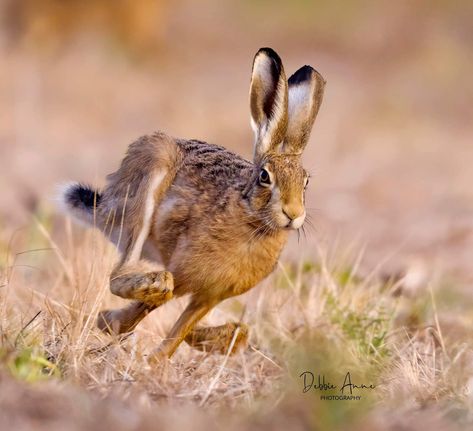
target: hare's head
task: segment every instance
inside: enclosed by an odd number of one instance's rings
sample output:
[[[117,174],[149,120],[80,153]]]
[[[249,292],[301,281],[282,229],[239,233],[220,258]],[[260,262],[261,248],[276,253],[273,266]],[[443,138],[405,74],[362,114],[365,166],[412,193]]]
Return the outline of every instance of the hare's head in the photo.
[[[301,155],[308,141],[313,124],[322,100],[325,82],[321,75],[310,66],[303,66],[287,80],[280,57],[271,48],[261,48],[254,59],[250,91],[251,122],[255,135],[254,163],[255,167],[252,180],[246,191],[251,207],[269,227],[278,228],[297,229],[301,227],[305,219],[305,192],[308,182],[308,174],[301,165]]]

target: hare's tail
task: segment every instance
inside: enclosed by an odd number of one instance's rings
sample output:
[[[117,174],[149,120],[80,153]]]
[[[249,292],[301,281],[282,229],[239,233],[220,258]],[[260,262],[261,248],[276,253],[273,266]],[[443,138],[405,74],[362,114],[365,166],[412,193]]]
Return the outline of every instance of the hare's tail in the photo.
[[[102,196],[100,192],[89,186],[79,183],[69,183],[60,188],[59,199],[60,205],[65,212],[69,214],[79,221],[88,224],[94,224],[97,209],[100,205]]]

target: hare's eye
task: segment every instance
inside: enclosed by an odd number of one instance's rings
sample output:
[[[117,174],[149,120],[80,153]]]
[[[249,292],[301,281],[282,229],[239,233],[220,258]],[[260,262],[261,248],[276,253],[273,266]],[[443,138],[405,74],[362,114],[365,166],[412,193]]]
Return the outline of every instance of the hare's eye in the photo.
[[[259,176],[259,183],[264,186],[270,185],[271,183],[270,175],[269,174],[267,170],[263,168],[264,169],[261,169]]]

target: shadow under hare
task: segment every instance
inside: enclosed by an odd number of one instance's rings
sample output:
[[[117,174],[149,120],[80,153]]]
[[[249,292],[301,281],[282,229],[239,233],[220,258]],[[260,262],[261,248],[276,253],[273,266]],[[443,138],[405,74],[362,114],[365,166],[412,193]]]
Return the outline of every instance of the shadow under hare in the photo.
[[[290,231],[302,227],[305,217],[304,196],[309,177],[301,164],[301,158],[322,100],[325,82],[321,75],[310,66],[303,66],[287,80],[280,57],[271,48],[261,48],[254,58],[250,89],[251,124],[255,134],[254,156],[252,163],[222,147],[195,140],[176,139],[160,132],[139,139],[130,145],[119,169],[108,176],[106,189],[97,191],[80,184],[71,184],[64,192],[62,198],[67,210],[76,218],[98,227],[118,247],[121,257],[110,277],[110,289],[114,294],[134,301],[123,309],[103,311],[99,314],[98,325],[102,330],[115,333],[129,332],[151,311],[173,298],[189,294],[190,302],[160,346],[152,353],[151,358],[170,357],[184,340],[195,347],[203,349],[218,346],[217,350],[224,351],[233,339],[234,347],[246,343],[247,327],[233,323],[211,328],[195,327],[201,318],[221,301],[248,291],[273,271]]]

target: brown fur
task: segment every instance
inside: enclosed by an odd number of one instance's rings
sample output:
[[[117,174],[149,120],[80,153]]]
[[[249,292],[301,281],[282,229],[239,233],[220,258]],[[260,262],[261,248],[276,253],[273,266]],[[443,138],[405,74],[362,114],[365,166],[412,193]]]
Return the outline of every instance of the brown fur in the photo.
[[[157,133],[151,136],[145,136],[130,145],[119,169],[107,177],[107,186],[103,192],[100,205],[97,209],[97,222],[104,232],[110,232],[112,241],[116,243],[119,248],[124,251],[123,258],[127,256],[142,227],[142,217],[144,209],[146,195],[152,178],[156,171],[162,169],[166,170],[167,174],[163,182],[158,189],[154,191],[156,204],[161,200],[166,190],[172,182],[181,164],[180,154],[173,139],[162,133]]]
[[[248,327],[244,324],[235,322],[230,322],[216,327],[208,327],[196,328],[185,337],[185,342],[197,349],[210,352],[218,352],[225,355],[234,338],[235,337],[234,345],[231,353],[234,353],[247,343],[249,331]],[[238,334],[236,332],[238,328]]]
[[[119,332],[131,330],[151,311],[175,296],[191,295],[189,304],[153,357],[171,356],[184,339],[199,348],[214,343],[221,352],[231,340],[235,327],[230,324],[217,328],[194,328],[195,324],[212,308],[223,300],[248,291],[273,271],[291,228],[300,228],[305,216],[304,197],[307,175],[301,164],[300,156],[320,103],[323,86],[318,74],[302,68],[287,82],[281,61],[274,51],[266,48],[259,51],[255,58],[250,95],[250,103],[256,138],[254,162],[250,162],[222,147],[199,141],[174,139],[162,133],[142,138],[131,145],[119,169],[108,177],[108,184],[101,196],[97,211],[97,223],[122,252],[122,258],[110,277],[112,293],[135,301],[126,309],[103,312],[99,317],[99,326],[104,330]],[[238,345],[247,338],[247,329],[238,337]],[[288,115],[288,99],[294,115]],[[161,270],[156,261],[160,260],[166,271]],[[305,106],[294,105],[300,98]],[[262,173],[268,177],[263,183]]]

